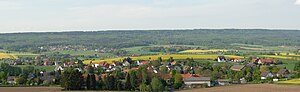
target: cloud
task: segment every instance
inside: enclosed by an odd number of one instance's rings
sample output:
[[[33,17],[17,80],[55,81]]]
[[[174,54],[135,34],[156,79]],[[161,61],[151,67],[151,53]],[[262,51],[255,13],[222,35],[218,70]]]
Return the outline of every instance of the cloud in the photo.
[[[298,0],[294,3],[297,5],[300,5],[300,0]]]

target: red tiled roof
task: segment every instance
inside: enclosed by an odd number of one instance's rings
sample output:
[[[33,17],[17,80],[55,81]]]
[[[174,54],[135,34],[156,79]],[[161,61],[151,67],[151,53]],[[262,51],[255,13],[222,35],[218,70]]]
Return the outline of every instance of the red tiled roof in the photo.
[[[144,65],[149,63],[149,61],[143,61],[140,63]]]
[[[261,59],[260,61],[263,63],[273,63],[274,61],[275,60],[267,59]]]
[[[101,74],[101,76],[102,78],[106,76],[108,74]],[[114,76],[114,74],[110,74],[109,76]]]
[[[186,78],[195,77],[199,77],[201,75],[197,74],[181,74],[182,78]]]
[[[171,65],[175,65],[176,63],[174,60],[172,63],[171,61]]]
[[[140,68],[133,68],[129,69],[123,70],[123,72],[128,72],[130,70],[138,70]]]

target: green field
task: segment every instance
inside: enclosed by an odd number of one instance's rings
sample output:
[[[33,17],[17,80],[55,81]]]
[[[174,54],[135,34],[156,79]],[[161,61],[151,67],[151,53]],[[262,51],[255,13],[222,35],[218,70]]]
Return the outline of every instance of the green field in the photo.
[[[136,46],[138,47],[125,48],[121,49],[126,51],[130,54],[134,54],[143,55],[147,55],[160,54],[160,52],[152,52],[141,50],[141,48],[146,47],[152,47],[150,46]]]
[[[41,66],[27,65],[17,65],[17,67],[21,67],[22,68],[28,66],[32,66],[36,69],[45,70],[48,72],[53,71],[55,67],[56,66]]]

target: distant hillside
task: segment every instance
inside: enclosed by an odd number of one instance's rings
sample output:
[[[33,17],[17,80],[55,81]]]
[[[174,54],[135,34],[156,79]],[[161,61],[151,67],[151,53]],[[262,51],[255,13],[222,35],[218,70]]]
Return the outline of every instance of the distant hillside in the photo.
[[[117,31],[108,31],[86,32],[60,32],[38,33],[20,33],[0,34],[0,49],[4,49],[18,51],[26,51],[35,50],[42,46],[65,46],[69,45],[74,46],[81,46],[85,47],[89,49],[102,48],[120,48],[138,46],[145,46],[150,44],[161,45],[169,44],[176,45],[195,45],[206,46],[212,48],[231,48],[230,44],[235,43],[271,46],[300,46],[300,30],[276,30],[254,29],[196,29],[194,30],[139,30]]]

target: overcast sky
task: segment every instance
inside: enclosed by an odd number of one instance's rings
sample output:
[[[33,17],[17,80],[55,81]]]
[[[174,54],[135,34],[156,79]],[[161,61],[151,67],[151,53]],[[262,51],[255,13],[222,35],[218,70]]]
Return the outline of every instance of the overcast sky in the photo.
[[[81,31],[96,30],[119,29],[181,29],[204,28],[255,28],[290,29],[300,29],[300,0],[222,0],[0,0],[0,32],[15,32],[58,31]]]

